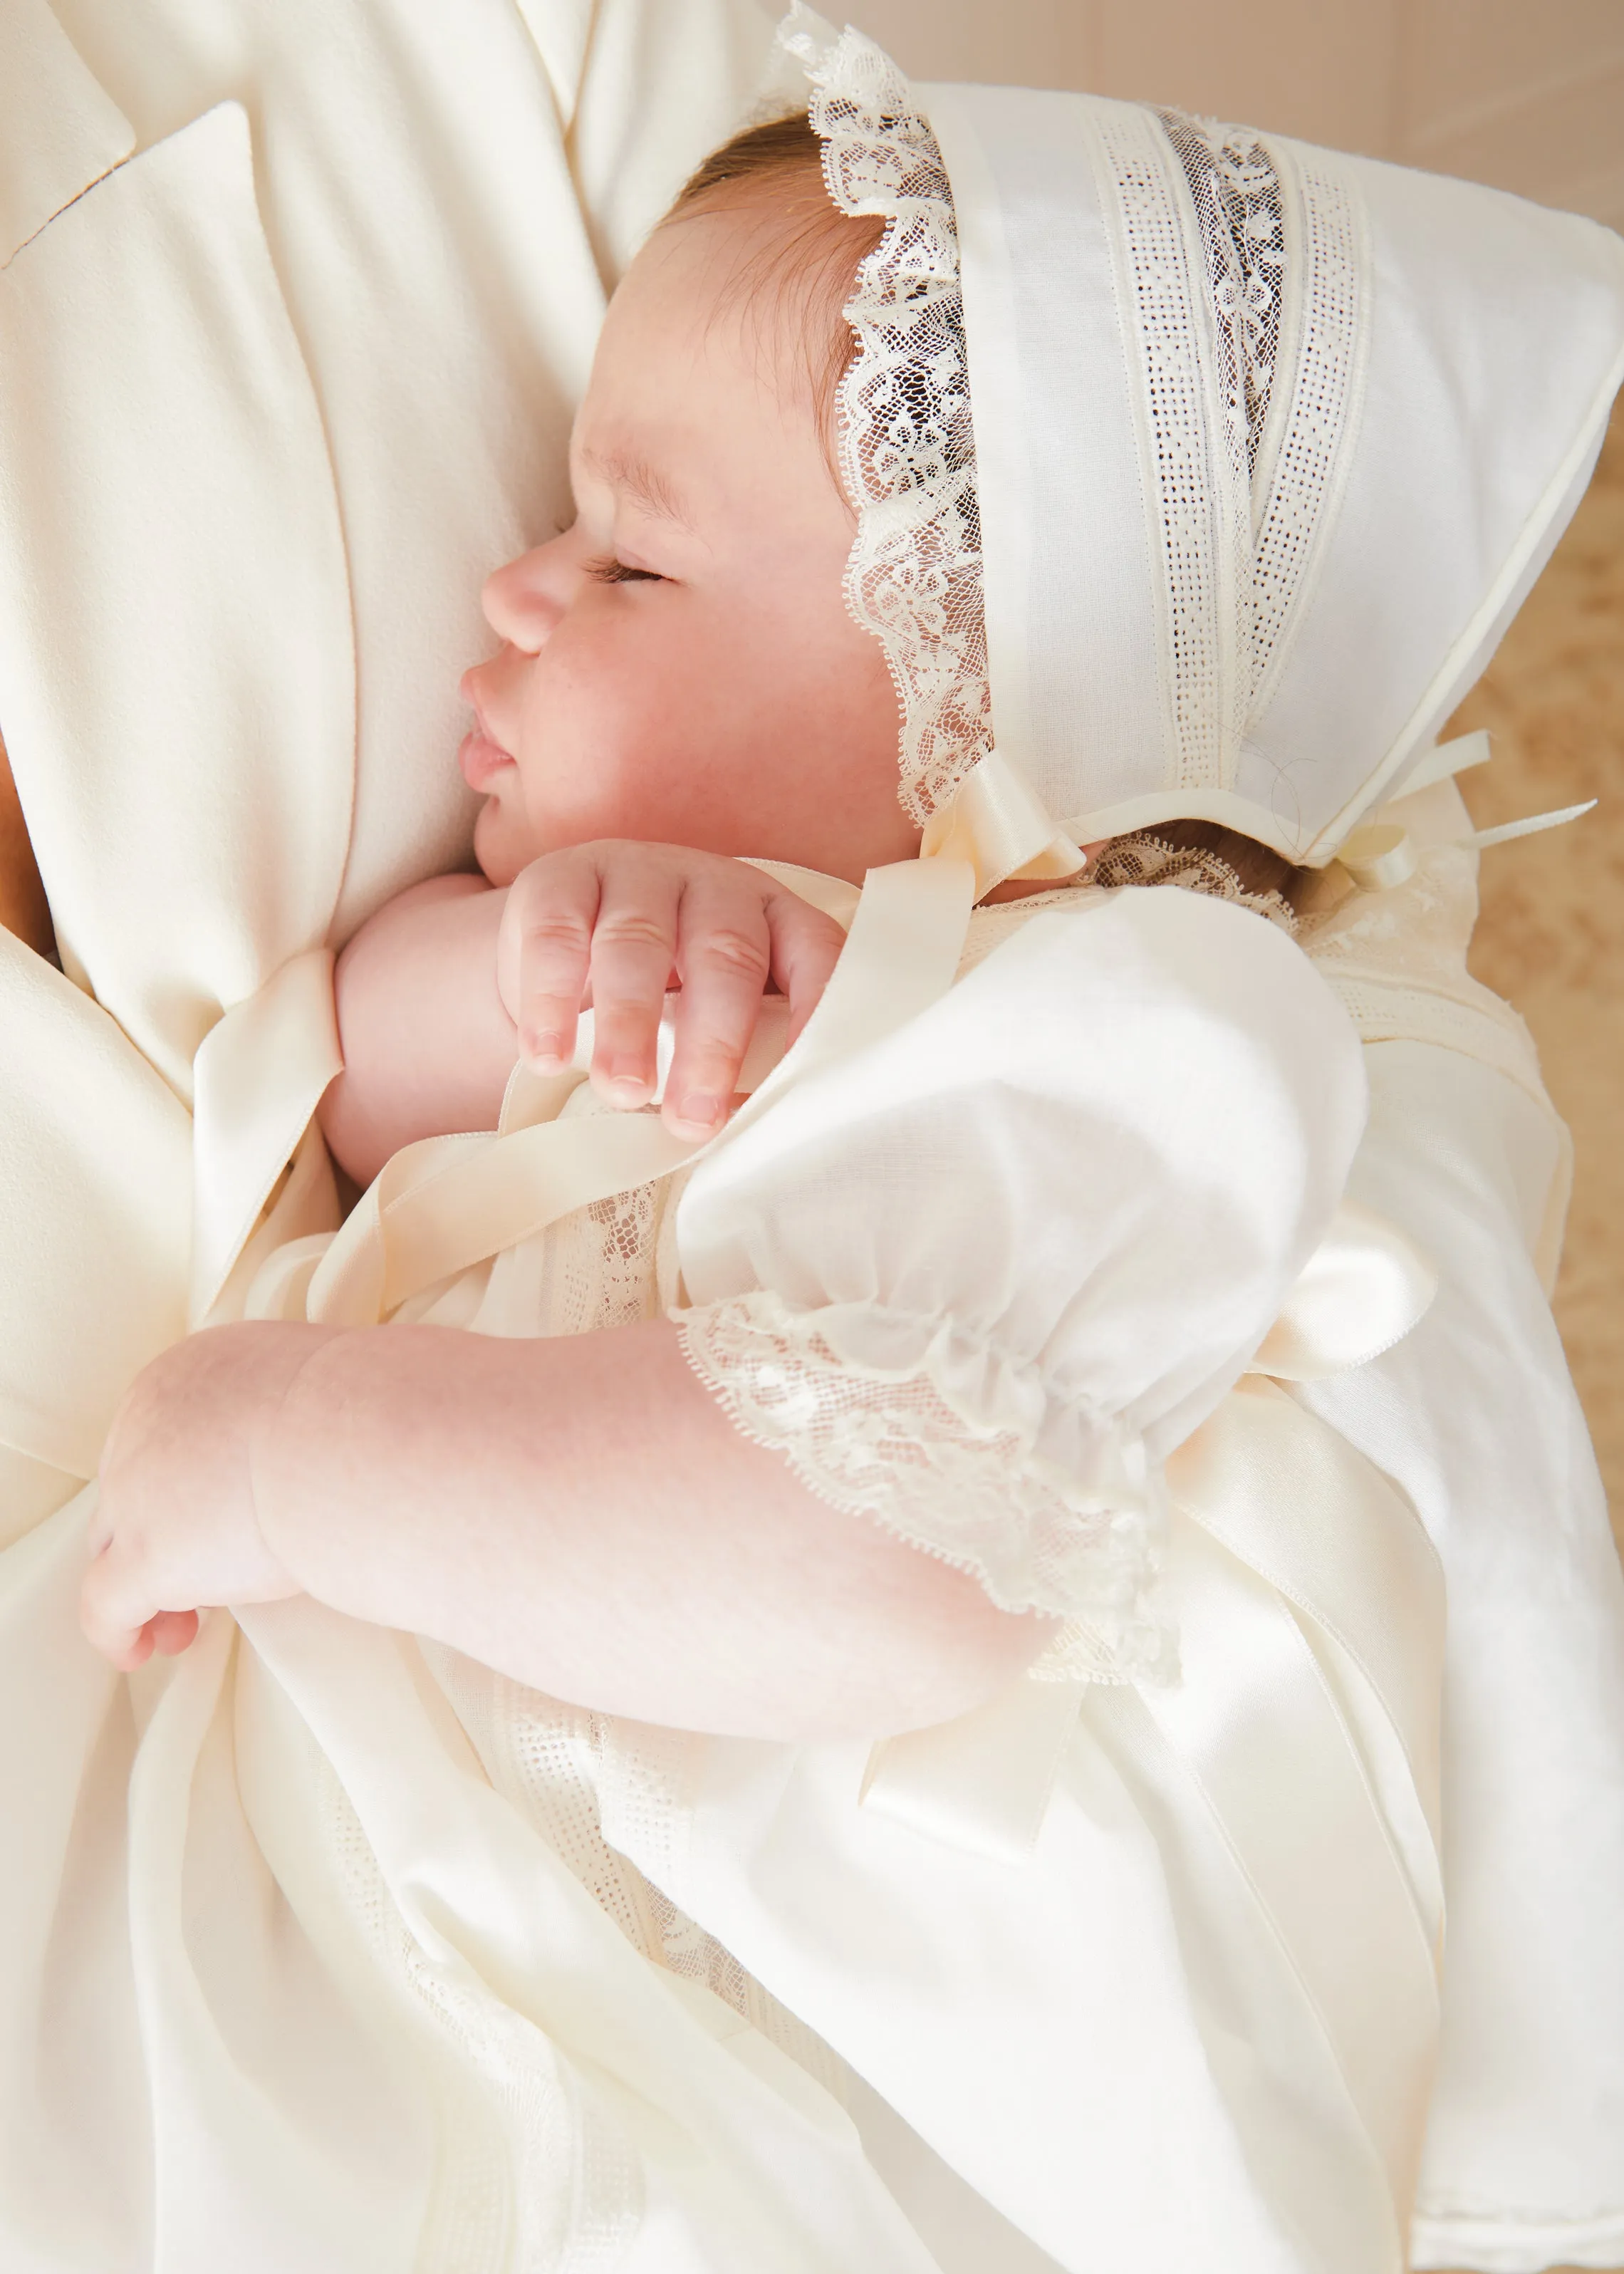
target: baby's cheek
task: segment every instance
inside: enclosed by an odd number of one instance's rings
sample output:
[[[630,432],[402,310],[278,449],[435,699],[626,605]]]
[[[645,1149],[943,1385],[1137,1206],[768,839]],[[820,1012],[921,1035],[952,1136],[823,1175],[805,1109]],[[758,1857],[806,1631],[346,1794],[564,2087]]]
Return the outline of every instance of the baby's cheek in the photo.
[[[737,707],[726,674],[712,666],[702,618],[676,599],[651,593],[644,602],[627,604],[621,622],[595,632],[559,659],[563,666],[547,731],[550,792],[584,816],[589,808],[601,817],[597,835],[635,835],[682,842],[678,824]]]

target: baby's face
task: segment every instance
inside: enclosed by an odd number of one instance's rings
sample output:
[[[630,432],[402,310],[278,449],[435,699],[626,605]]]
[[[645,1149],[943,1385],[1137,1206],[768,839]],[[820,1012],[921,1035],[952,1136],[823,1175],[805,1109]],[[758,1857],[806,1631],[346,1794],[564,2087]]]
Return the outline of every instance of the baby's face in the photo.
[[[572,479],[579,516],[569,531],[495,571],[484,591],[485,614],[505,644],[462,681],[480,721],[460,754],[467,779],[486,797],[475,835],[481,868],[499,885],[545,851],[615,836],[785,860],[859,880],[867,867],[912,855],[918,834],[897,804],[897,701],[879,644],[846,614],[841,584],[854,525],[823,448],[792,300],[725,289],[738,263],[763,247],[761,219],[714,212],[660,230],[614,295],[572,442]]]

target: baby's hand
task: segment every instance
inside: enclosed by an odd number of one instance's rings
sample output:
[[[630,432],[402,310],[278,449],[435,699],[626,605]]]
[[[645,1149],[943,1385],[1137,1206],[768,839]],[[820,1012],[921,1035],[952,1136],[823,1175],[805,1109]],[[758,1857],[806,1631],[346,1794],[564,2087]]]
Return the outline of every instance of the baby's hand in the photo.
[[[187,1337],[162,1354],[139,1375],[114,1419],[100,1465],[99,1496],[88,1540],[92,1559],[80,1595],[81,1623],[89,1640],[119,1669],[132,1670],[153,1653],[175,1655],[197,1635],[199,1612],[206,1607],[278,1600],[300,1593],[300,1585],[264,1539],[255,1502],[252,1451],[256,1432],[275,1415],[293,1378],[328,1329],[256,1323],[213,1329]]]
[[[573,1056],[578,1014],[590,998],[595,1028],[591,1079],[601,1095],[618,1107],[635,1108],[648,1103],[656,1087],[656,1041],[666,991],[679,986],[674,1054],[664,1096],[663,1119],[675,1135],[707,1138],[726,1120],[764,990],[771,982],[788,998],[792,1041],[821,997],[844,943],[839,925],[758,870],[723,855],[627,840],[607,840],[545,855],[522,871],[508,891],[499,937],[498,983],[504,1005],[518,1028],[521,1057],[538,1073],[561,1071]]]

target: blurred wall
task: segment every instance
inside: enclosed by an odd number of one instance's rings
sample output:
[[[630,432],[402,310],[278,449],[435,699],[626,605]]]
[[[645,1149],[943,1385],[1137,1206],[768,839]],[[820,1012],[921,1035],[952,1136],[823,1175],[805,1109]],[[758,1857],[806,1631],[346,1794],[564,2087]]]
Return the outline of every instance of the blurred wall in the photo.
[[[1482,180],[1624,227],[1624,0],[846,0],[846,11],[822,0],[827,16],[850,15],[914,75],[1075,88],[1160,102],[1381,157]]]

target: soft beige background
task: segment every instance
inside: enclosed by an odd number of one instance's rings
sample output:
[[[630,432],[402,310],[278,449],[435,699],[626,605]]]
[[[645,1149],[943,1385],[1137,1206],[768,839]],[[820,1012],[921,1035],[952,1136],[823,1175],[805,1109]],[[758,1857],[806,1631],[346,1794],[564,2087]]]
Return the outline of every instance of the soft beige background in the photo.
[[[1624,227],[1624,0],[858,0],[853,17],[915,74],[1076,87],[1162,102],[1496,184]],[[1474,969],[1522,1011],[1536,1034],[1551,1092],[1575,1136],[1575,1189],[1555,1309],[1609,1488],[1616,1534],[1624,1551],[1624,409],[1619,410],[1596,479],[1569,531],[1451,732],[1486,726],[1495,738],[1495,763],[1464,778],[1463,791],[1480,825],[1598,796],[1599,810],[1572,828],[1485,854]]]
[[[1071,87],[1172,104],[1429,169],[1474,177],[1624,227],[1624,0],[848,0],[849,13],[909,71],[923,75]]]
[[[1604,456],[1583,508],[1483,679],[1456,716],[1458,728],[1487,727],[1494,737],[1495,763],[1462,779],[1462,791],[1481,825],[1596,796],[1598,810],[1569,829],[1483,855],[1482,916],[1472,954],[1476,974],[1514,1002],[1535,1030],[1549,1088],[1575,1136],[1575,1193],[1555,1309],[1609,1489],[1616,1536],[1624,1553],[1624,406],[1615,410]]]

